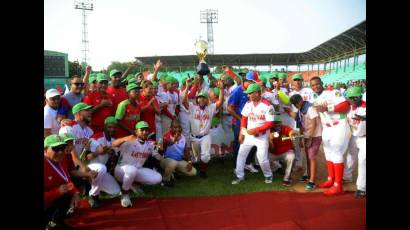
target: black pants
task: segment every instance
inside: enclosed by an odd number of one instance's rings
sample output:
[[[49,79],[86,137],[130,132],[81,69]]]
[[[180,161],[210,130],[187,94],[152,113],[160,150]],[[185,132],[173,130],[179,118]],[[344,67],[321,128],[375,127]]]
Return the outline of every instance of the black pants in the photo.
[[[52,221],[58,224],[63,224],[72,199],[72,195],[70,194],[65,194],[53,202],[51,206],[45,210],[45,225],[47,225],[49,221]]]
[[[240,123],[240,122],[235,123],[232,128],[234,133],[234,141],[233,158],[234,168],[236,168],[236,165],[238,153],[240,145],[239,141]],[[251,164],[255,156],[257,150],[256,146],[253,146],[250,151],[248,155],[246,160],[246,164]]]

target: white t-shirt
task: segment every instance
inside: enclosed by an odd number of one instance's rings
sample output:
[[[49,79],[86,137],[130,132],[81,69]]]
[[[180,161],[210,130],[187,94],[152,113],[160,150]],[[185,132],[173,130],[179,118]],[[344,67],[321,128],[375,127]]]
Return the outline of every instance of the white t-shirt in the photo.
[[[89,140],[93,134],[94,134],[92,129],[87,126],[83,129],[77,122],[74,121],[69,125],[61,127],[59,131],[59,135],[65,134],[67,133],[72,134],[75,138],[74,142],[75,146],[75,150],[78,156],[80,156],[83,147]]]
[[[217,111],[216,107],[216,103],[211,103],[213,104],[208,105],[203,109],[200,108],[200,106],[195,104],[191,102],[189,102],[189,110],[187,110],[190,114],[190,122],[191,134],[195,136],[202,136],[208,134],[211,127],[211,122],[213,117]],[[185,106],[183,106],[185,110],[186,110]]]
[[[255,106],[253,101],[248,101],[242,110],[241,115],[248,117],[247,124],[247,130],[259,127],[263,125],[267,122],[272,122],[274,118],[274,109],[272,104],[267,100],[262,98],[260,102]],[[269,130],[263,134],[259,134],[258,138],[253,135],[245,135],[244,143],[255,144],[255,142],[263,142],[268,141]]]
[[[302,113],[302,126],[304,129],[305,130],[304,133],[305,138],[308,138],[307,131],[313,128],[314,127],[310,127],[310,123],[308,120],[316,119],[320,119],[319,114],[313,106],[312,105],[304,116]],[[322,125],[320,121],[316,124],[316,127],[312,137],[318,137],[322,135]]]
[[[96,150],[100,147],[107,146],[111,147],[112,146],[112,142],[116,139],[112,138],[111,137],[111,141],[108,141],[105,136],[104,132],[102,132],[95,135],[91,138],[90,139],[91,142],[90,147],[90,151],[92,152],[96,152]],[[90,161],[90,163],[97,163],[106,164],[109,158],[109,155],[107,154],[102,154],[104,155],[99,155],[95,158]]]
[[[54,134],[58,134],[60,128],[60,124],[57,121],[57,110],[56,110],[52,108],[47,104],[48,105],[44,106],[44,129],[51,129],[51,133]]]
[[[356,113],[357,115],[366,117],[366,103],[364,102],[362,102],[361,106],[356,108],[355,108],[351,106],[348,115],[347,114],[349,124],[351,128],[352,134],[354,136],[362,136],[366,135],[366,121],[361,121],[356,119],[352,119],[355,117]]]
[[[141,144],[140,139],[137,139],[133,141],[125,142],[121,145],[119,149],[120,153],[120,158],[118,162],[118,166],[130,165],[134,166],[138,168],[142,168],[143,165],[150,155],[154,156],[158,154],[159,153],[155,150],[153,142],[149,141],[146,141],[142,143]]]

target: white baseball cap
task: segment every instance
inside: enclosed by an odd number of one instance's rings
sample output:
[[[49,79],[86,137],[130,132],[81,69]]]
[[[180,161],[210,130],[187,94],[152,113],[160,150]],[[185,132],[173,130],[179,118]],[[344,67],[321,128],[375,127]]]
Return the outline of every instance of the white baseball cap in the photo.
[[[57,95],[60,96],[60,94],[58,90],[56,89],[49,89],[48,91],[47,89],[45,96],[46,94],[46,99],[47,99],[57,96]]]

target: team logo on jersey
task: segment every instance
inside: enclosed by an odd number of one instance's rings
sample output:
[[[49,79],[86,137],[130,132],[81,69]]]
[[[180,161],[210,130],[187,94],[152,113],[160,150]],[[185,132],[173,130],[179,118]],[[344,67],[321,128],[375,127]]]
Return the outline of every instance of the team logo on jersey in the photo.
[[[273,115],[274,113],[274,111],[272,107],[268,112],[269,115]]]

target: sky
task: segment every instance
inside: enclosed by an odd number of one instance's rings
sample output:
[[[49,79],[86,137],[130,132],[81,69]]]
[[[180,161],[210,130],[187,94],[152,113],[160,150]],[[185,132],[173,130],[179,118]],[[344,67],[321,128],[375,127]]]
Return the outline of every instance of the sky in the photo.
[[[207,25],[200,23],[200,10],[213,9],[218,10],[218,23],[213,24],[214,48],[214,54],[241,54],[305,52],[349,29],[366,19],[366,0],[360,0],[222,0],[93,0],[94,11],[87,11],[89,50],[89,63],[95,71],[105,68],[113,61],[129,62],[134,61],[134,57],[141,56],[194,55],[195,51],[194,43],[198,38],[207,39]],[[44,49],[67,53],[70,61],[82,61],[82,10],[74,9],[75,1],[71,0],[44,0]]]

